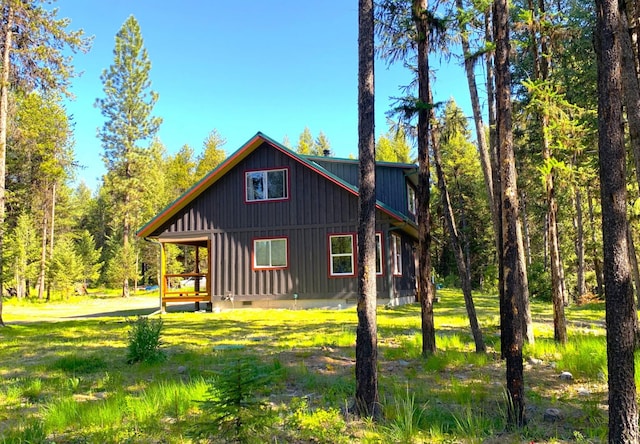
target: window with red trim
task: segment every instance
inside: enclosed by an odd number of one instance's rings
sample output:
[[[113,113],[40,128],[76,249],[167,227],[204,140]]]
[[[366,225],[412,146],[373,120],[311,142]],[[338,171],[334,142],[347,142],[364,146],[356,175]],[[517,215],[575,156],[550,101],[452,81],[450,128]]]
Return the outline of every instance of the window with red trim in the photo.
[[[383,273],[382,250],[382,237],[381,233],[376,233],[376,275],[382,275]]]
[[[401,237],[396,234],[392,234],[391,239],[392,265],[393,275],[402,275],[402,244]]]
[[[285,268],[288,266],[288,242],[286,238],[274,238],[270,239],[255,239],[253,243],[253,263],[254,269],[262,269]]]
[[[339,235],[329,235],[330,276],[351,276],[355,274],[354,253],[354,236],[351,234],[343,234]]]
[[[275,169],[271,170],[251,171],[245,172],[246,189],[246,193],[245,197],[247,202],[271,200],[282,200],[288,198],[288,173],[287,169]]]

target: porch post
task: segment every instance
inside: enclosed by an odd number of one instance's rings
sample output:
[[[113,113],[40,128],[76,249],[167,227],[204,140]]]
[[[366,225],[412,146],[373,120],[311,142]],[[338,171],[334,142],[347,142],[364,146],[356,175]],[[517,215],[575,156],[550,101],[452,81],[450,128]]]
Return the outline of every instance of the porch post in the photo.
[[[160,292],[160,308],[163,313],[166,309],[166,305],[164,302],[164,297],[166,293],[167,289],[166,270],[166,258],[165,243],[161,241],[160,256],[160,280],[159,284]]]

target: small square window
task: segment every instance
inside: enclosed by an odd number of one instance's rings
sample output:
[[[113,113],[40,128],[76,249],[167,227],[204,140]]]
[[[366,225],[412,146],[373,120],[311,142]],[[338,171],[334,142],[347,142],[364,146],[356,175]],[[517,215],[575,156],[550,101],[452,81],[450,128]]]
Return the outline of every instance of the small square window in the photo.
[[[262,269],[285,268],[288,266],[287,242],[287,238],[276,238],[274,239],[258,239],[254,240],[254,259],[253,263],[254,269]]]

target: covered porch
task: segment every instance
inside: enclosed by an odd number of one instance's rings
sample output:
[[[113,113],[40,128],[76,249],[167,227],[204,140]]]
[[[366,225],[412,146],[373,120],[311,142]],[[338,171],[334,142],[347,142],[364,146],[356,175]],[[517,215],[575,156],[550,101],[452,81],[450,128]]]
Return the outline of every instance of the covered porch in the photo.
[[[158,239],[160,246],[160,291],[161,307],[164,312],[168,303],[183,303],[194,302],[196,311],[200,310],[200,303],[206,303],[206,309],[211,310],[211,291],[212,261],[210,260],[211,242],[209,235],[193,236],[188,237],[178,235],[171,237],[162,237]]]

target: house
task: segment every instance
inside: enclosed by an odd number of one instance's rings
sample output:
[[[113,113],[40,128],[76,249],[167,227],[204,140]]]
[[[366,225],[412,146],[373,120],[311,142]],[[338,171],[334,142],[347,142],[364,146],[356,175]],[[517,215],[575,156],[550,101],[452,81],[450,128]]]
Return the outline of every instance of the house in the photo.
[[[261,133],[257,134],[184,194],[163,210],[139,230],[138,236],[159,244],[161,252],[161,295],[163,308],[170,302],[192,301],[210,303],[215,306],[292,307],[322,306],[354,303],[357,298],[357,278],[358,160],[305,156],[296,153]],[[378,163],[376,167],[376,195],[377,290],[379,303],[397,304],[415,300],[416,288],[415,250],[417,245],[415,193],[417,181],[417,166],[410,164]],[[190,273],[168,274],[166,266],[166,249],[169,244],[186,245],[196,248],[196,264],[207,262]],[[191,278],[196,282],[189,288],[172,288],[171,280]]]

